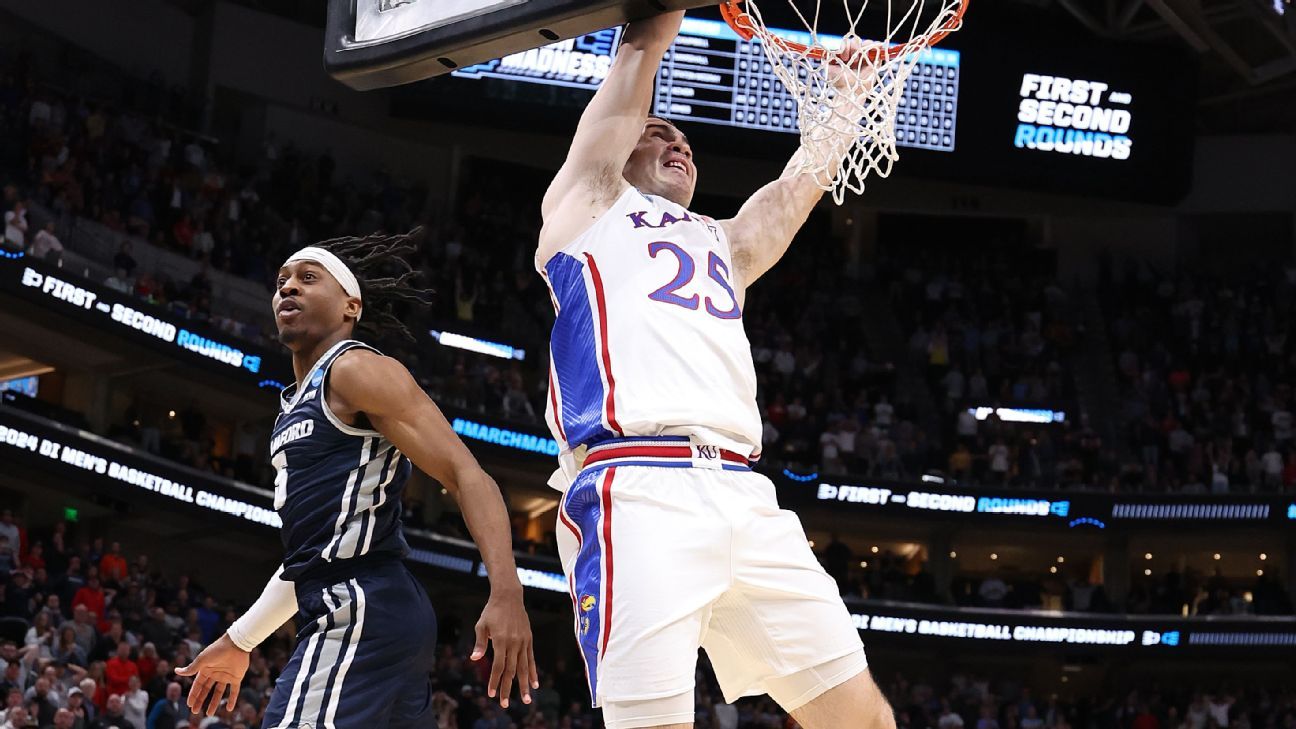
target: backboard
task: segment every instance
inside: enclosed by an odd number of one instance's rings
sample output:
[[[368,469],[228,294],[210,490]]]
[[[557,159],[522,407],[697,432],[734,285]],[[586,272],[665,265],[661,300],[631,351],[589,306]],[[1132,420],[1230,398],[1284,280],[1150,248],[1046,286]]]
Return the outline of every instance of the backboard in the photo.
[[[717,0],[329,0],[324,59],[327,72],[358,91],[409,83],[526,50],[667,11],[714,5]]]

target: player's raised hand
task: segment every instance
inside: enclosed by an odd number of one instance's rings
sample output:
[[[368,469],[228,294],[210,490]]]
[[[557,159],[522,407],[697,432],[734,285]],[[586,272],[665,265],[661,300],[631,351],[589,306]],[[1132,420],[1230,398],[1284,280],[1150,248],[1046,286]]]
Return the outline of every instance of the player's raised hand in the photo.
[[[668,45],[674,41],[678,34],[685,15],[685,11],[670,11],[644,19],[631,22],[627,27],[624,36],[625,42],[636,45],[644,42],[657,43]]]
[[[470,658],[474,661],[481,660],[486,654],[488,642],[493,646],[494,654],[487,686],[487,695],[493,698],[498,694],[501,708],[508,708],[513,681],[517,679],[522,699],[525,704],[531,704],[531,690],[539,687],[539,679],[534,656],[532,635],[528,617],[525,611],[520,586],[517,593],[498,596],[493,592],[475,627],[476,643]]]
[[[215,715],[227,690],[229,694],[227,705],[231,711],[236,707],[241,682],[249,666],[249,654],[233,643],[226,634],[207,647],[189,665],[174,669],[177,675],[195,677],[186,702],[191,711],[197,714]],[[212,699],[208,705],[209,694]]]
[[[858,38],[848,38],[840,49],[830,57],[828,79],[839,91],[849,91],[866,87],[871,87],[876,77],[877,67],[876,57],[883,49],[884,44],[864,41]]]

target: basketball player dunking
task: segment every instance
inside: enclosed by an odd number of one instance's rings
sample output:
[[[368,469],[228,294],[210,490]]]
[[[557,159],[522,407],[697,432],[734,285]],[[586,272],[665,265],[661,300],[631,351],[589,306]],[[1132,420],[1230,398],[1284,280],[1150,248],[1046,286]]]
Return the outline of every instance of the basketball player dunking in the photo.
[[[559,546],[575,609],[575,627],[595,705],[601,705],[608,729],[693,726],[695,665],[699,646],[706,649],[727,701],[767,692],[806,729],[894,729],[891,711],[869,674],[861,642],[833,581],[817,563],[797,516],[779,509],[772,483],[749,468],[762,443],[753,361],[741,318],[745,290],[779,260],[823,193],[813,178],[795,173],[796,157],[783,176],[755,193],[734,219],[718,221],[688,210],[698,176],[688,141],[673,124],[647,115],[658,65],[678,32],[682,12],[630,24],[610,73],[584,113],[564,165],[546,193],[536,266],[550,287],[558,314],[551,339],[550,426],[563,449],[553,484],[564,491],[559,513]]]
[[[179,674],[196,677],[187,702],[194,711],[215,714],[227,689],[229,709],[236,707],[239,685],[249,665],[249,652],[296,613],[300,613],[297,649],[276,683],[263,728],[412,729],[435,725],[429,679],[435,660],[436,621],[428,596],[400,560],[409,551],[402,531],[400,498],[413,462],[456,496],[490,576],[491,594],[477,627],[473,660],[479,660],[493,642],[494,658],[487,691],[506,707],[515,674],[525,703],[530,703],[529,689],[538,686],[529,624],[513,559],[508,515],[498,490],[404,366],[351,338],[361,318],[404,329],[389,308],[394,300],[417,298],[404,282],[413,274],[400,256],[413,250],[406,236],[335,240],[296,252],[280,267],[273,303],[280,341],[292,351],[296,383],[284,389],[271,443],[272,463],[276,467],[275,506],[283,521],[284,561],[252,608]],[[375,267],[402,266],[405,275],[378,278]]]

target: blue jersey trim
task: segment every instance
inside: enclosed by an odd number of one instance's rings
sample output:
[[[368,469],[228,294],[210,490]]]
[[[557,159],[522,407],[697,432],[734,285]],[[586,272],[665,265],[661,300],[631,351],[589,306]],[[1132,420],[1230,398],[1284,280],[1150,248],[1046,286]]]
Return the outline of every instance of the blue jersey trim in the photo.
[[[560,413],[555,414],[560,420],[568,442],[572,446],[597,443],[615,436],[604,426],[603,416],[606,391],[599,371],[594,312],[586,286],[583,263],[568,254],[558,253],[548,262],[545,269],[559,307],[551,338],[551,350],[560,397]]]

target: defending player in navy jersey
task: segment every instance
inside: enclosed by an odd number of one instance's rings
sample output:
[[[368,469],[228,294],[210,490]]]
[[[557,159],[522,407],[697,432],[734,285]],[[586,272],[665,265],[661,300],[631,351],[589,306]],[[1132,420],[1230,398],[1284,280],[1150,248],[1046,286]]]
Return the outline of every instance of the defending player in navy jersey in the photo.
[[[557,316],[551,339],[552,370],[547,418],[562,451],[552,485],[561,490],[559,547],[573,602],[574,628],[595,704],[602,707],[607,729],[692,728],[696,650],[706,649],[727,702],[744,695],[769,694],[806,729],[894,729],[892,712],[870,676],[858,634],[832,580],[817,563],[796,514],[779,509],[772,482],[750,468],[759,455],[761,431],[751,350],[741,319],[747,289],[779,260],[822,195],[821,181],[800,172],[802,159],[838,161],[854,140],[845,137],[799,149],[781,177],[758,190],[732,219],[718,221],[689,210],[698,174],[688,139],[673,123],[647,116],[658,66],[679,31],[682,12],[629,24],[612,69],[584,113],[564,165],[546,193],[536,267],[550,287]],[[863,47],[852,43],[830,75],[839,90],[858,80],[850,62]]]
[[[296,382],[284,390],[270,448],[276,472],[275,506],[282,519],[283,563],[254,605],[191,664],[176,673],[196,677],[187,702],[195,712],[215,713],[228,689],[228,707],[234,709],[251,650],[294,615],[299,614],[297,649],[278,681],[264,720],[264,728],[411,729],[434,725],[429,675],[434,665],[436,621],[428,596],[401,561],[408,549],[401,527],[401,493],[414,463],[455,495],[490,576],[491,594],[477,626],[473,661],[482,659],[490,642],[495,652],[487,691],[506,708],[515,676],[526,704],[538,683],[531,633],[513,558],[508,517],[498,487],[481,468],[404,366],[351,337],[361,319],[405,329],[389,308],[396,299],[417,299],[418,292],[406,286],[413,273],[400,255],[413,251],[408,235],[328,241],[293,254],[279,270],[273,304],[280,340],[292,353]],[[381,279],[376,273],[395,265],[404,273]]]

